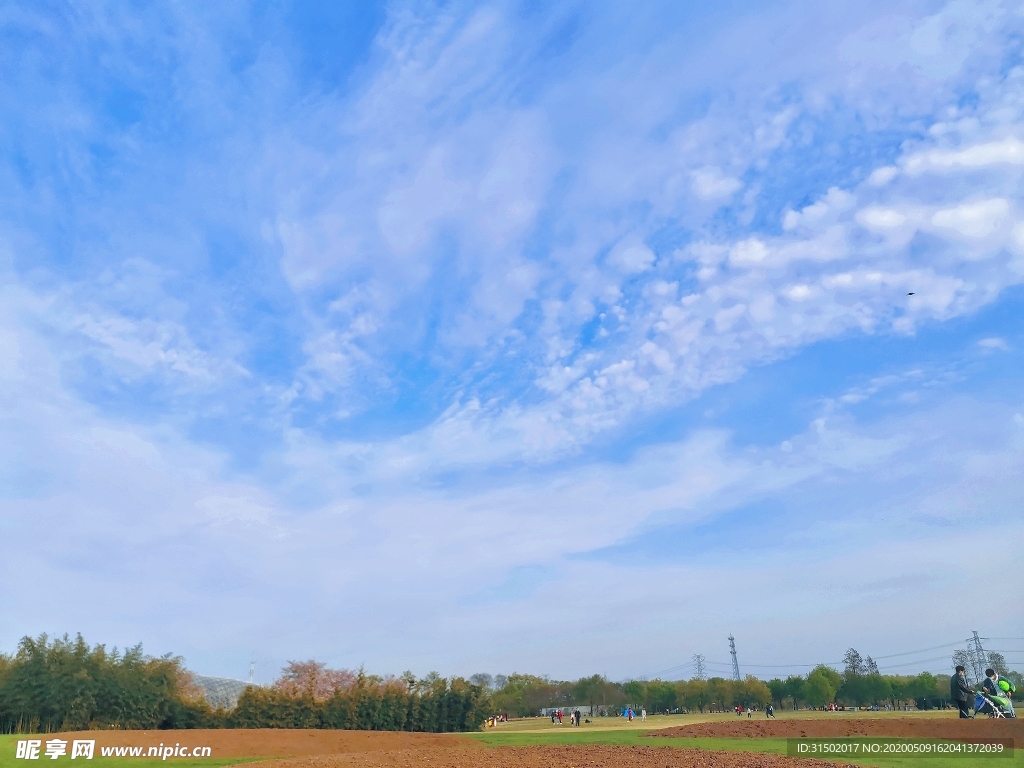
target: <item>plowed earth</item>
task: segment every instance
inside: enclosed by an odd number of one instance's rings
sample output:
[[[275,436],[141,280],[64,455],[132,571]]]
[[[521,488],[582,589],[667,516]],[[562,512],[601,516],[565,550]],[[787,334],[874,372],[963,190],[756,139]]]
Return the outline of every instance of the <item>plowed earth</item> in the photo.
[[[837,768],[835,763],[757,753],[718,752],[690,749],[589,745],[569,746],[485,747],[472,739],[452,734],[429,734],[359,731],[299,730],[226,730],[133,731],[94,731],[58,734],[63,739],[96,739],[97,753],[102,746],[151,746],[179,744],[190,748],[209,746],[213,758],[273,758],[259,763],[260,768],[690,768]]]
[[[370,753],[310,757],[261,763],[259,768],[837,768],[837,764],[765,754],[736,752],[715,752],[692,749],[585,745],[478,748],[431,748],[411,750],[392,750]]]
[[[878,718],[844,719],[841,713],[833,719],[740,720],[699,723],[658,730],[647,734],[654,737],[707,738],[829,738],[859,736],[964,740],[974,738],[1012,738],[1024,744],[1024,720],[979,718],[975,720],[941,717],[913,718]]]

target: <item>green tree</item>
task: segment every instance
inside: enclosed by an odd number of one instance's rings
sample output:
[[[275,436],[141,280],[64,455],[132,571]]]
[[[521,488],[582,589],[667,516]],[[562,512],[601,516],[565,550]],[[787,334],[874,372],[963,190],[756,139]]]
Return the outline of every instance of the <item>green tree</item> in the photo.
[[[644,682],[638,681],[629,681],[623,685],[622,692],[628,705],[639,705],[645,700],[645,692],[646,686]]]
[[[892,688],[889,682],[878,674],[872,674],[846,678],[837,694],[837,698],[843,702],[861,706],[873,704],[889,699],[892,694]]]
[[[643,703],[653,712],[661,712],[674,709],[677,705],[677,700],[675,687],[673,684],[659,680],[655,680],[648,683],[645,690]]]
[[[1010,671],[1006,663],[1004,655],[998,652],[988,652],[989,666],[1001,677],[1009,676],[1008,675]]]
[[[910,680],[906,688],[906,692],[917,704],[919,708],[925,709],[930,708],[936,699],[943,700],[948,697],[948,684],[944,691],[940,690],[940,684],[938,678],[927,672],[923,672]]]
[[[828,681],[834,690],[838,690],[842,684],[843,680],[842,676],[832,668],[824,664],[820,664],[812,670],[811,674],[817,673],[824,676]]]
[[[589,705],[593,714],[597,705],[616,705],[622,701],[622,690],[599,674],[586,678],[582,678],[573,685],[573,694],[577,703]]]
[[[834,701],[837,689],[829,675],[820,667],[809,673],[804,689],[804,699],[813,706],[821,707]]]
[[[771,692],[768,686],[756,677],[748,675],[743,681],[734,686],[735,690],[735,703],[741,703],[745,707],[755,706],[762,707],[768,703],[771,699]]]
[[[522,717],[537,714],[542,707],[565,705],[569,703],[568,699],[560,689],[560,685],[546,678],[530,675],[514,673],[506,678],[504,686],[490,696],[496,711]]]
[[[787,676],[785,683],[785,691],[786,695],[792,702],[793,709],[797,708],[800,702],[805,700],[804,687],[805,689],[805,681],[803,677],[796,675]]]
[[[711,677],[706,684],[706,688],[709,706],[714,711],[724,711],[733,705],[733,691],[729,680],[719,677]]]
[[[866,667],[864,660],[859,652],[855,649],[851,647],[846,652],[843,659],[844,667],[844,676],[847,678],[857,677],[865,673]]]
[[[711,692],[706,681],[696,679],[685,683],[681,683],[677,684],[677,701],[681,701],[686,708],[691,711],[696,710],[703,714],[711,701],[710,696]]]
[[[145,656],[140,645],[121,653],[101,645],[90,647],[79,634],[73,641],[66,635],[51,642],[47,634],[36,638],[23,637],[14,658],[4,660],[0,683],[0,732],[23,731],[52,731],[92,728],[163,728],[201,725],[215,720],[216,716],[194,691],[179,659],[167,656],[158,659]]]

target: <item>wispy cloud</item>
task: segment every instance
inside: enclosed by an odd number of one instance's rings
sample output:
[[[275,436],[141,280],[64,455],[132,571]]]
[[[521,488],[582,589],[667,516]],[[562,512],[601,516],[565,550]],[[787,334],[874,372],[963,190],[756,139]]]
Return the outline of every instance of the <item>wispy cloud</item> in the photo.
[[[9,10],[0,33],[21,65],[0,80],[4,102],[0,244],[0,397],[4,402],[2,526],[30,544],[4,561],[5,579],[30,570],[46,585],[75,577],[90,595],[124,595],[116,613],[106,598],[61,605],[68,626],[51,627],[35,602],[16,602],[0,623],[0,644],[42,629],[83,629],[106,641],[147,642],[201,659],[334,654],[333,662],[473,672],[470,663],[576,675],[596,666],[615,675],[649,672],[616,659],[618,617],[654,639],[680,633],[679,613],[700,617],[686,641],[710,644],[728,620],[763,638],[779,635],[779,617],[801,618],[842,605],[862,619],[871,600],[884,604],[890,630],[927,596],[958,593],[948,574],[951,520],[1020,540],[1019,393],[1003,384],[1021,346],[1014,304],[1024,278],[1022,69],[1014,56],[1022,18],[1002,3],[949,3],[925,12],[913,5],[849,4],[823,18],[797,5],[712,14],[670,2],[628,14],[614,4],[544,7],[392,4],[382,18],[354,19],[338,35],[351,44],[329,78],[309,75],[309,24],[274,6],[157,7],[129,13],[100,4],[69,11]],[[565,622],[598,638],[572,669],[556,668]],[[880,585],[898,551],[907,556],[898,573],[924,575],[902,590]],[[199,638],[165,617],[189,606],[209,630]],[[458,659],[445,648],[448,629],[487,651]],[[399,622],[425,638],[415,657],[394,637]],[[741,535],[749,516],[759,515],[774,537]],[[705,597],[682,598],[678,583],[714,584]],[[337,644],[338,628],[356,621],[369,633]],[[802,637],[803,652],[818,659],[828,640]],[[566,608],[566,582],[593,587]],[[785,558],[813,552],[811,576]],[[324,640],[295,628],[316,614]],[[836,571],[857,574],[851,587],[833,584]],[[737,589],[766,577],[779,588]]]

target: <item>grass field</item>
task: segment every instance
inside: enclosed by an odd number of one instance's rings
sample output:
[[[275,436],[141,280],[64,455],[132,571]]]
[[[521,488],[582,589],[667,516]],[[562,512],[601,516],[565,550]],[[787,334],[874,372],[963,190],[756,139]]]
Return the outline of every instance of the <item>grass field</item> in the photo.
[[[500,733],[519,732],[542,733],[591,730],[612,731],[626,730],[647,731],[696,723],[741,720],[733,713],[697,713],[685,715],[649,715],[645,723],[637,717],[631,722],[621,717],[594,718],[592,723],[584,724],[578,729],[570,727],[567,722],[562,725],[554,725],[545,717],[515,719],[484,730],[485,733]],[[873,712],[860,710],[855,712],[840,712],[776,710],[776,719],[783,720],[793,719],[832,720],[839,718],[859,718],[882,719],[896,717],[931,718],[956,718],[956,711],[938,710],[903,712]],[[765,719],[764,713],[753,713],[753,719]]]

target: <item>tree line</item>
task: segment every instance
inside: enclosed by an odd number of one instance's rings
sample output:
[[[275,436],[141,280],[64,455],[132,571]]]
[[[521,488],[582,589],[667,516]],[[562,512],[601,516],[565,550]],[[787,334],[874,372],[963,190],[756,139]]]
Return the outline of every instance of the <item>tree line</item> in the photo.
[[[232,710],[214,709],[208,704],[177,656],[148,657],[139,645],[121,652],[98,645],[91,647],[80,636],[51,639],[44,635],[21,640],[14,656],[0,655],[0,733],[50,732],[107,728],[134,729],[220,728],[324,728],[442,732],[477,730],[491,711],[488,693],[479,686],[460,678],[445,679],[434,673],[419,680],[409,672],[398,678],[372,676],[361,671],[331,670],[316,662],[290,663],[272,688],[248,687]]]
[[[947,705],[949,698],[949,677],[925,672],[915,675],[881,675],[875,661],[851,648],[845,653],[842,673],[822,663],[805,675],[795,675],[763,681],[753,676],[738,680],[716,677],[678,681],[649,680],[615,683],[598,676],[571,681],[555,681],[547,678],[518,674],[507,676],[475,675],[470,679],[491,691],[491,701],[496,710],[519,716],[528,716],[548,707],[595,706],[590,710],[616,713],[627,707],[645,707],[651,712],[728,712],[736,707],[762,708],[770,702],[779,709],[822,708],[832,704],[844,706],[888,706],[894,709],[910,706],[920,709],[940,708]],[[1008,670],[1001,654],[989,653],[988,661],[1000,674],[1021,683],[1021,674]]]
[[[248,687],[232,710],[211,708],[177,656],[148,657],[139,645],[121,652],[98,645],[90,647],[80,636],[51,639],[45,636],[22,639],[14,656],[0,655],[0,732],[47,732],[104,728],[143,729],[208,728],[322,728],[443,732],[476,730],[489,715],[536,716],[542,708],[585,706],[593,713],[617,714],[627,707],[655,712],[717,712],[737,707],[762,708],[772,702],[777,708],[820,708],[830,704],[929,708],[946,706],[950,679],[925,672],[914,676],[881,675],[874,661],[851,648],[846,655],[842,672],[821,664],[806,674],[764,681],[752,676],[737,681],[719,677],[678,681],[656,680],[609,681],[599,674],[569,682],[525,674],[446,679],[433,672],[420,680],[408,672],[399,677],[382,677],[351,670],[333,670],[315,661],[289,663],[272,687]],[[1000,673],[1022,682],[996,653],[988,657]]]
[[[764,681],[752,676],[739,680],[716,677],[678,681],[652,680],[615,683],[600,677],[583,678],[576,681],[556,681],[529,675],[514,674],[504,678],[502,685],[491,691],[491,701],[495,710],[517,716],[536,715],[541,708],[555,707],[592,706],[590,711],[616,714],[628,706],[636,710],[643,706],[650,712],[720,712],[732,710],[737,706],[762,709],[769,703],[780,709],[821,708],[830,704],[864,706],[887,704],[896,709],[909,704],[921,709],[945,706],[949,693],[949,679],[925,672],[915,676],[882,675],[877,673],[846,675],[821,664],[804,677],[796,675]]]

